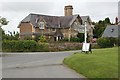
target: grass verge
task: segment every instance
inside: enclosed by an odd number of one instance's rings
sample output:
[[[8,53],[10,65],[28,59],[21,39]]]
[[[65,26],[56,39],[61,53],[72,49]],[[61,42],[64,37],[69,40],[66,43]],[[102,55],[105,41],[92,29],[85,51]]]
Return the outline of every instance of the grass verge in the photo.
[[[87,77],[88,78],[118,78],[118,48],[116,47],[112,48],[99,49],[93,50],[93,53],[91,54],[79,53],[74,54],[64,59],[63,63],[65,64],[69,67],[73,69],[77,72]]]

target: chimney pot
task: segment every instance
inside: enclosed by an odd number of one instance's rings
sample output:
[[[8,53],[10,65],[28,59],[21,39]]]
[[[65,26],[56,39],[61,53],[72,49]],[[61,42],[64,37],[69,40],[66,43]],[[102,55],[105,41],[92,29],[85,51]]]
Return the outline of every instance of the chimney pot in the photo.
[[[64,11],[65,16],[68,16],[73,15],[73,9],[72,5],[67,5],[69,6],[65,6]]]

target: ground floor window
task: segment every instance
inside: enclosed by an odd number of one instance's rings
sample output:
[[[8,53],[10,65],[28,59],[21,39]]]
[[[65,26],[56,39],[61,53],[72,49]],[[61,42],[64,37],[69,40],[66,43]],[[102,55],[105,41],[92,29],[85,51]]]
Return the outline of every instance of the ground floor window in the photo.
[[[58,37],[54,37],[54,41],[59,41],[63,38],[60,36],[56,36]]]

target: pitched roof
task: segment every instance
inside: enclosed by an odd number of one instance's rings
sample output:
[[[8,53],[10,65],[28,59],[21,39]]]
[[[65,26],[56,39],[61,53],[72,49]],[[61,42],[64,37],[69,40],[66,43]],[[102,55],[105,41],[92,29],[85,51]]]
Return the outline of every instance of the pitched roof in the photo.
[[[106,29],[105,29],[103,34],[102,37],[116,37],[120,36],[120,32],[117,30],[120,30],[120,26],[116,25],[107,25]]]
[[[57,28],[68,28],[71,24],[72,26],[72,24],[74,21],[79,15],[63,16],[51,16],[47,15],[35,14],[29,14],[28,16],[21,21],[21,23],[28,22],[32,23],[34,27],[39,27],[37,26],[38,24],[36,21],[37,18],[38,20],[41,16],[45,21],[46,23],[46,27]]]
[[[92,22],[89,16],[80,16],[82,20],[83,25],[85,23],[83,22],[90,20],[88,21]]]

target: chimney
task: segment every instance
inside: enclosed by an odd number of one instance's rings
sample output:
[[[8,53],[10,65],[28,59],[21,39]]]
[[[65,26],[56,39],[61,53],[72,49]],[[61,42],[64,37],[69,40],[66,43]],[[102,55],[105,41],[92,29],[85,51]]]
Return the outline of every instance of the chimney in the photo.
[[[67,5],[69,6],[65,6],[64,11],[64,15],[67,16],[73,15],[73,9],[72,5]]]
[[[115,19],[115,23],[117,26],[118,22],[118,17],[116,17]]]

